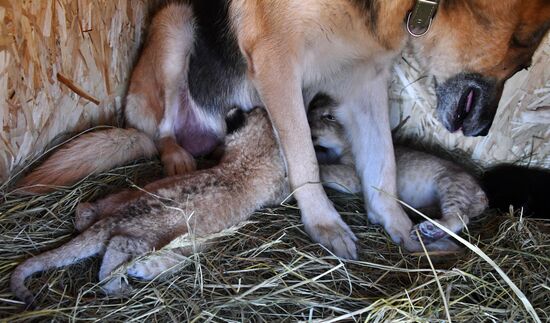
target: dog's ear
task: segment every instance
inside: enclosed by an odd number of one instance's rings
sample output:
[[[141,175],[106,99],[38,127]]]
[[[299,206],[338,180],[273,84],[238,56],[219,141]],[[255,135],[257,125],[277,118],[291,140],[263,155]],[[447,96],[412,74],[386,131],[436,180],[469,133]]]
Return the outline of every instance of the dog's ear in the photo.
[[[308,111],[311,111],[315,109],[326,107],[334,107],[338,104],[337,103],[332,97],[325,93],[321,92],[318,92],[313,98],[310,102],[308,106]]]
[[[227,134],[231,134],[243,127],[246,121],[246,116],[244,112],[240,108],[236,107],[235,107],[230,110],[226,116],[225,120],[226,124]]]

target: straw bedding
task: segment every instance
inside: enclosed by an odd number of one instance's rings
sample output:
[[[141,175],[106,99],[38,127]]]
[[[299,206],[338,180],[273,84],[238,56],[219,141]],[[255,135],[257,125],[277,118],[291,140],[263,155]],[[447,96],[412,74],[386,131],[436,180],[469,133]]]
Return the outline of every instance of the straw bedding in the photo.
[[[39,197],[18,197],[4,188],[0,210],[0,319],[13,322],[33,319],[63,321],[87,320],[92,321],[199,321],[210,320],[216,322],[253,321],[337,320],[344,319],[378,321],[444,321],[448,314],[453,321],[534,321],[528,310],[531,305],[542,322],[550,319],[549,257],[550,223],[540,220],[521,218],[518,213],[497,215],[491,212],[474,221],[465,237],[471,244],[477,246],[495,262],[491,264],[472,251],[448,255],[408,255],[390,242],[382,228],[368,224],[360,197],[331,192],[331,198],[359,238],[360,257],[358,261],[340,261],[311,241],[304,232],[295,205],[287,204],[256,212],[246,224],[217,235],[208,251],[183,259],[176,272],[149,282],[130,280],[135,290],[125,298],[110,298],[102,294],[97,281],[98,262],[95,258],[70,267],[39,274],[26,281],[38,298],[38,310],[22,312],[22,304],[15,300],[9,290],[9,277],[15,266],[25,258],[60,245],[74,235],[74,209],[79,201],[95,198],[108,192],[158,175],[160,168],[157,161],[147,161],[120,168],[86,180],[72,188]],[[498,266],[526,296],[524,303],[493,266]]]

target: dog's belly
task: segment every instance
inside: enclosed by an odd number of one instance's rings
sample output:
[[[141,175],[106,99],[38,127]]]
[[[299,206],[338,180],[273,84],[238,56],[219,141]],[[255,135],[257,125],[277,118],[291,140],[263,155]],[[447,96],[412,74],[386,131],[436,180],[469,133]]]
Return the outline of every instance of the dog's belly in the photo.
[[[179,144],[195,157],[210,153],[219,144],[224,135],[225,116],[231,108],[237,106],[242,109],[249,110],[257,104],[255,92],[253,88],[246,79],[246,61],[240,51],[235,37],[229,27],[228,10],[226,0],[192,0],[192,4],[195,20],[195,28],[194,47],[189,58],[188,87],[182,97],[184,108],[179,111],[175,127],[176,137]]]
[[[214,150],[222,141],[222,136],[211,127],[210,127],[200,120],[196,113],[195,109],[184,109],[180,111],[175,124],[175,133],[178,144],[188,152],[195,157],[203,156],[208,154]]]

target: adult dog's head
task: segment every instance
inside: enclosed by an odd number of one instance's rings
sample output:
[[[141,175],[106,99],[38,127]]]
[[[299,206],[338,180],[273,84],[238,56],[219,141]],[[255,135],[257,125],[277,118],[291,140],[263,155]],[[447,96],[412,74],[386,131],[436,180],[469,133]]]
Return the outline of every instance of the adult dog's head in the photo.
[[[415,55],[435,77],[438,103],[437,108],[437,117],[451,133],[461,129],[466,136],[482,136],[487,134],[494,118],[505,81],[517,72],[530,66],[532,55],[550,27],[550,0],[442,0],[430,30],[426,35],[411,41]]]

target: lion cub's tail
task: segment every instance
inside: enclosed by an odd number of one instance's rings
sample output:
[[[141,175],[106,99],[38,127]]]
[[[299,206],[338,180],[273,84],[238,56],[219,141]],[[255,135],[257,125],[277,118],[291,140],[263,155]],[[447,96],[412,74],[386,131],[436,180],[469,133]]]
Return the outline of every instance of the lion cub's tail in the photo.
[[[154,142],[145,134],[134,129],[113,128],[106,130],[102,130],[84,134],[70,141],[52,154],[38,167],[32,171],[16,184],[17,189],[27,193],[38,194],[48,193],[59,186],[69,186],[89,175],[99,173],[140,158],[148,158],[154,156],[157,152]]]

